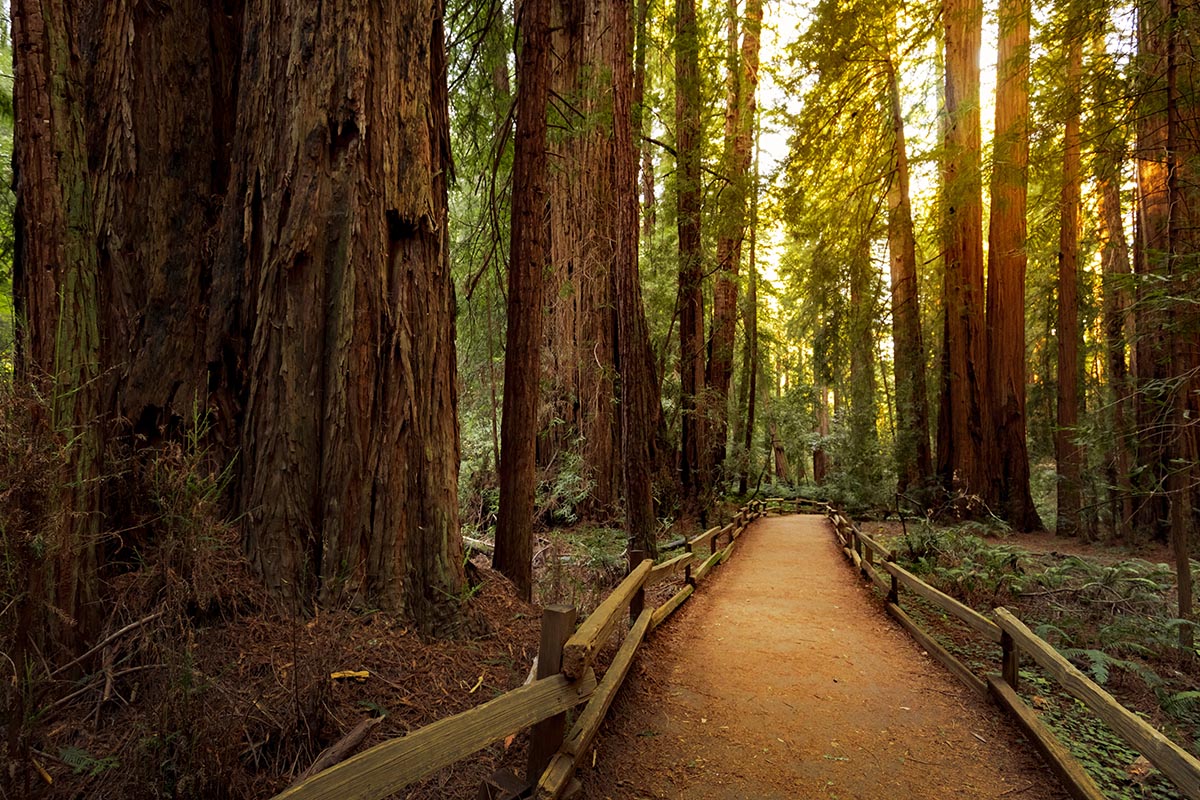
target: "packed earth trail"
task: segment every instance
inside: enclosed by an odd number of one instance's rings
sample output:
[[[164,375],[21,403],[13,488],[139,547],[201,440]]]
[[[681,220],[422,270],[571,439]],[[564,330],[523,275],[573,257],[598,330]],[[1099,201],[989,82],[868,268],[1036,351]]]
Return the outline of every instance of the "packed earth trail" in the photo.
[[[591,769],[580,770],[586,799],[717,798],[825,798],[873,800],[1011,798],[1018,800],[1054,800],[1068,796],[1000,711],[962,686],[883,613],[880,601],[844,562],[825,519],[816,515],[760,519],[748,530],[735,554],[674,618],[650,639],[595,745]]]

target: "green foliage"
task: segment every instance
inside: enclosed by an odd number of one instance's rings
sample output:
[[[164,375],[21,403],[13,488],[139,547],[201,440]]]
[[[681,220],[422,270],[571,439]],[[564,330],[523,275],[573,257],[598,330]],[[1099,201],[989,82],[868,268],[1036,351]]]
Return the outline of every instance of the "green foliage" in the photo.
[[[120,768],[120,762],[115,757],[109,756],[97,758],[85,750],[75,747],[68,746],[61,749],[58,757],[70,768],[74,774],[90,777],[97,777],[109,770]]]

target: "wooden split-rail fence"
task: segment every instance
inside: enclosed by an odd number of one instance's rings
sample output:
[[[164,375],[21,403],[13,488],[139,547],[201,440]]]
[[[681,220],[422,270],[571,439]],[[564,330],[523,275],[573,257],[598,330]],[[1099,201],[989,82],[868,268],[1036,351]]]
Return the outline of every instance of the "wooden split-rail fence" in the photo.
[[[576,767],[583,761],[646,635],[673,614],[694,592],[697,584],[730,556],[740,536],[751,522],[766,513],[766,501],[756,499],[740,509],[731,521],[680,543],[684,553],[658,564],[642,559],[585,620],[576,627],[574,608],[553,605],[544,609],[536,679],[474,708],[377,745],[289,787],[274,800],[377,800],[398,792],[424,778],[522,730],[530,729],[529,763],[525,781],[499,773],[480,787],[480,797],[492,800],[522,796],[532,788],[533,796],[546,800],[568,796],[579,784],[574,779]],[[644,608],[645,589],[682,572],[686,585],[657,608]],[[596,657],[618,630],[626,630],[622,643],[601,678],[595,674]],[[567,711],[586,702],[569,731],[565,730]]]
[[[839,510],[824,506],[842,550],[864,578],[878,583],[887,593],[886,612],[898,621],[923,648],[970,688],[1006,709],[1046,759],[1069,793],[1078,800],[1105,800],[1095,781],[1018,693],[1020,660],[1023,654],[1087,707],[1168,778],[1186,799],[1200,800],[1200,761],[1116,700],[1002,606],[994,609],[992,620],[928,584],[896,563],[895,554],[846,518]],[[974,634],[998,646],[1000,671],[980,678],[921,627],[900,606],[901,587],[966,624]]]

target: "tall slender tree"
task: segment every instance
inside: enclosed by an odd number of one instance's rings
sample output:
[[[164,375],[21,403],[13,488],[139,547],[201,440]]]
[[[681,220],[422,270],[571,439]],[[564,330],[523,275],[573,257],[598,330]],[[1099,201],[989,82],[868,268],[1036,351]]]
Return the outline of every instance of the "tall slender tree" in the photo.
[[[536,475],[536,442],[544,277],[547,266],[546,146],[550,56],[550,0],[525,0],[520,7],[518,25],[523,43],[518,61],[517,120],[513,186],[511,243],[505,364],[504,403],[501,437],[500,499],[493,564],[511,580],[523,598],[532,599],[532,533]]]
[[[888,188],[888,241],[890,265],[897,423],[895,450],[898,492],[905,493],[912,487],[920,487],[932,477],[933,469],[928,426],[928,405],[925,381],[925,352],[921,327],[917,279],[916,245],[913,227],[909,169],[898,75],[894,15],[889,20],[889,39],[885,64],[891,135],[893,173]]]
[[[1002,0],[999,17],[998,81],[996,98],[986,300],[988,390],[992,423],[986,428],[993,438],[988,454],[993,485],[987,496],[996,503],[998,514],[1019,531],[1032,531],[1043,527],[1029,489],[1029,462],[1026,440],[1025,316],[1026,224],[1029,147],[1029,96],[1030,0]]]
[[[1079,321],[1078,283],[1079,223],[1081,184],[1081,140],[1080,129],[1081,105],[1082,45],[1075,36],[1069,38],[1065,89],[1068,105],[1063,144],[1063,170],[1060,206],[1061,221],[1058,258],[1057,365],[1058,389],[1055,452],[1058,476],[1057,505],[1057,533],[1062,536],[1077,536],[1085,531],[1081,517],[1082,497],[1081,483],[1082,451],[1077,441],[1080,403],[1080,374],[1079,343],[1082,337]]]
[[[720,476],[727,449],[729,395],[732,376],[737,307],[738,279],[746,227],[746,213],[757,90],[762,9],[761,0],[747,0],[739,50],[738,43],[738,0],[729,0],[728,11],[727,100],[723,163],[727,184],[723,187],[717,244],[717,271],[714,283],[713,317],[710,354],[706,378],[712,408],[709,417],[712,423],[709,461],[712,468],[711,479],[715,482]]]
[[[707,453],[703,440],[704,428],[702,394],[704,386],[704,320],[701,252],[701,92],[699,70],[699,37],[695,0],[676,0],[675,73],[676,159],[676,183],[679,260],[678,301],[680,326],[681,432],[681,480],[686,504],[699,511],[699,500],[706,490],[704,462]]]
[[[943,371],[938,433],[937,469],[945,487],[983,497],[988,490],[985,429],[985,353],[982,214],[979,50],[981,46],[983,11],[982,0],[943,0],[943,21],[945,28],[945,154],[942,166],[945,222]]]

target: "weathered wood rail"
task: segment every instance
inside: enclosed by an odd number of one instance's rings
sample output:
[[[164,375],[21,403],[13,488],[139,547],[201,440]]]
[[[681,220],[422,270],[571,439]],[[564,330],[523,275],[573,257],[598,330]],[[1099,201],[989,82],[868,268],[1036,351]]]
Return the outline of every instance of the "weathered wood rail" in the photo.
[[[993,700],[1008,711],[1046,759],[1069,793],[1078,800],[1104,800],[1104,795],[1090,775],[1018,693],[1020,656],[1024,652],[1067,691],[1091,710],[1172,781],[1185,798],[1200,800],[1200,761],[1113,698],[1003,607],[994,609],[995,622],[930,585],[895,563],[895,555],[872,537],[862,532],[835,508],[824,507],[843,552],[864,577],[880,585],[887,593],[886,609],[925,650],[974,691]],[[899,594],[901,587],[966,624],[972,632],[1000,647],[1000,672],[980,677],[950,653],[901,608]]]
[[[766,514],[767,502],[755,499],[739,510],[730,523],[713,528],[683,543],[685,553],[658,564],[643,559],[573,632],[574,609],[549,606],[544,612],[537,680],[476,707],[375,746],[291,786],[273,800],[380,800],[514,733],[532,727],[527,781],[496,779],[480,787],[480,796],[492,800],[514,798],[534,784],[534,796],[545,800],[567,796],[573,790],[575,769],[585,756],[645,637],[680,607],[693,594],[698,583],[730,555],[739,536],[754,519]],[[642,609],[646,588],[683,572],[685,586],[657,608]],[[615,633],[632,617],[632,624],[602,678],[597,681],[594,661]],[[587,704],[564,736],[566,712],[583,703]],[[694,570],[697,561],[706,546],[709,553]]]

